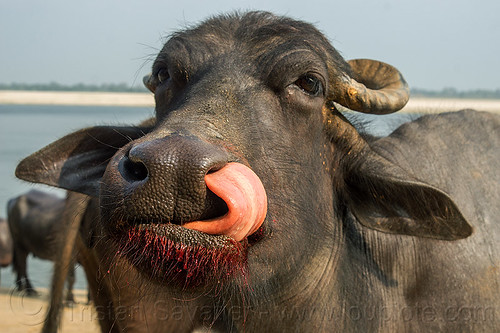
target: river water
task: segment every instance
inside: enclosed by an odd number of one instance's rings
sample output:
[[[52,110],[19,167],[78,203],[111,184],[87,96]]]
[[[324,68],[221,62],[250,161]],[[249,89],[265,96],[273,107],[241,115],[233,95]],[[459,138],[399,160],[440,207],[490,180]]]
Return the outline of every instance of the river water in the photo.
[[[81,128],[95,125],[114,124],[135,124],[153,115],[153,107],[108,107],[29,105],[0,105],[0,216],[6,217],[6,204],[9,199],[35,188],[55,193],[63,197],[65,192],[59,190],[55,190],[47,186],[30,184],[15,178],[14,171],[17,163],[25,157],[64,135]],[[28,261],[28,275],[35,287],[46,287],[50,286],[52,263],[34,258],[30,255]],[[5,268],[1,272],[1,287],[14,287],[15,277],[12,273],[10,268]],[[75,288],[81,289],[86,288],[86,282],[81,268],[78,268]]]
[[[45,186],[29,184],[15,178],[14,171],[17,163],[25,157],[64,135],[80,128],[97,125],[112,124],[116,125],[135,124],[153,115],[153,107],[116,107],[31,105],[0,105],[0,217],[6,217],[6,204],[9,199],[35,188],[55,193],[63,197],[65,192]],[[375,135],[386,135],[401,123],[417,117],[410,114],[397,114],[382,116],[352,115],[348,118],[355,117],[357,122],[365,125],[368,131]],[[30,256],[28,260],[28,274],[34,286],[47,288],[50,284],[52,266],[50,262],[37,259]],[[10,268],[1,269],[1,287],[14,287],[15,278]],[[80,289],[86,288],[86,283],[82,269],[77,269],[77,275],[75,288]]]

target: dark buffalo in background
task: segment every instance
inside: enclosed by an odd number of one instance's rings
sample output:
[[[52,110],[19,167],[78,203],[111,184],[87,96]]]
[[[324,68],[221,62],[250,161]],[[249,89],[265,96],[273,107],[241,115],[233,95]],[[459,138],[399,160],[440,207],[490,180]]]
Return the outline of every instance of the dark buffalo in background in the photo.
[[[41,259],[48,260],[55,262],[60,259],[60,255],[58,249],[64,241],[64,226],[65,222],[62,217],[66,199],[49,193],[37,190],[31,190],[31,191],[9,200],[7,206],[8,224],[12,235],[14,256],[13,263],[13,269],[17,273],[16,286],[19,291],[25,291],[29,295],[36,295],[37,293],[30,281],[27,274],[27,256],[30,254]],[[72,303],[74,300],[72,289],[75,281],[74,262],[71,262],[67,282],[68,285],[66,301]]]
[[[9,266],[12,262],[13,256],[13,250],[12,239],[6,219],[0,217],[0,268],[4,268]]]
[[[345,61],[322,34],[310,24],[261,12],[213,17],[197,27],[173,34],[156,59],[146,84],[156,97],[156,117],[152,126],[87,128],[66,136],[22,161],[15,172],[21,179],[53,185],[92,196],[80,240],[95,270],[94,287],[103,331],[191,331],[202,326],[225,332],[330,332],[426,332],[430,331],[493,332],[499,328],[499,279],[500,117],[491,114],[471,111],[426,116],[400,127],[387,137],[373,138],[356,129],[339,110],[338,105],[360,112],[381,114],[399,111],[408,100],[408,86],[398,71],[389,65],[368,59]]]

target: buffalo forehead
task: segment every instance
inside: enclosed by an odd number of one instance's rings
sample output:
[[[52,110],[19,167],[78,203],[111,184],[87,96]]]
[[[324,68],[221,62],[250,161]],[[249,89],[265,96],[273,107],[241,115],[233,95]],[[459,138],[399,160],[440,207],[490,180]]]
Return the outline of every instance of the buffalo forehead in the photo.
[[[167,42],[158,56],[153,67],[153,71],[162,66],[168,66],[174,77],[179,74],[183,77],[190,77],[206,68],[218,63],[224,65],[237,64],[248,72],[260,77],[268,75],[272,72],[277,63],[287,58],[286,71],[279,71],[285,74],[290,71],[301,71],[312,66],[320,66],[320,70],[324,69],[327,58],[327,53],[331,51],[331,47],[325,37],[311,25],[291,20],[278,19],[270,20],[266,18],[249,25],[244,19],[232,20],[240,25],[229,25],[225,30],[209,21],[197,28],[176,33]],[[299,53],[293,58],[285,56],[295,52]],[[224,24],[221,20],[220,25]]]

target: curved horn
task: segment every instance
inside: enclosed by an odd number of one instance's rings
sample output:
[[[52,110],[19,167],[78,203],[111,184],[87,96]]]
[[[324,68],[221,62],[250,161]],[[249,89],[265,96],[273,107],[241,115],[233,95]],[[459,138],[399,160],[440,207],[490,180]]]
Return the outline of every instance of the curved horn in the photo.
[[[353,77],[345,75],[338,84],[339,93],[334,100],[336,102],[352,110],[373,114],[386,114],[398,111],[405,106],[409,98],[409,87],[401,74],[397,69],[390,65],[382,62],[368,59],[356,59],[348,61],[352,69]]]
[[[144,86],[152,92],[154,93],[156,88],[155,84],[153,83],[152,74],[147,74],[147,75],[143,77],[143,82]]]

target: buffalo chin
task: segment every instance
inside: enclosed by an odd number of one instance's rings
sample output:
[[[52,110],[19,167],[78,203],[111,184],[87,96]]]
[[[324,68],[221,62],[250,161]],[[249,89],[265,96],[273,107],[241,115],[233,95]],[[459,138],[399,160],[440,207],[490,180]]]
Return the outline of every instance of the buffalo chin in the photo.
[[[227,236],[221,235],[211,235],[177,225],[170,224],[138,224],[111,236],[119,246],[119,254],[125,258],[133,265],[150,278],[162,284],[174,285],[183,289],[187,288],[204,287],[218,284],[232,278],[241,278],[245,279],[247,270],[247,256],[248,240],[239,242]]]

